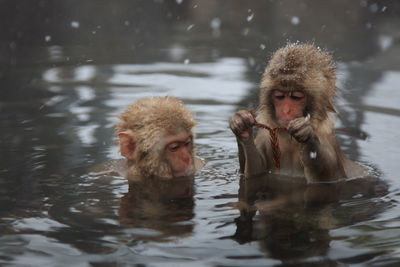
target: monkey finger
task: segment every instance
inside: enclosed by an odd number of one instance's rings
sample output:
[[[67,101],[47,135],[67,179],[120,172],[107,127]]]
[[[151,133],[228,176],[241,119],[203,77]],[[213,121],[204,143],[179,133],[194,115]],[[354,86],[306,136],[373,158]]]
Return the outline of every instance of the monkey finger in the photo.
[[[298,118],[296,119],[295,119],[289,122],[288,128],[300,128],[304,126],[309,124],[310,123],[303,118]]]
[[[234,117],[234,122],[236,126],[236,127],[241,128],[246,128],[247,123],[245,119],[241,116],[238,114],[237,113]]]
[[[241,124],[243,125],[244,129],[248,129],[253,127],[254,125],[254,118],[253,118],[247,114],[246,115],[242,114],[238,114],[240,118]]]
[[[240,127],[238,122],[236,120],[232,119],[229,126],[232,131],[235,135],[240,135],[241,131],[240,129],[242,128]]]
[[[296,140],[302,143],[304,143],[308,141],[311,137],[313,133],[311,127],[303,127],[297,131],[293,136],[294,136]]]
[[[230,127],[233,133],[237,136],[239,136],[244,132],[248,131],[250,128],[244,124],[242,120],[240,118],[236,118],[232,120],[231,119]]]
[[[288,126],[288,131],[287,129],[288,133],[292,136],[295,136],[298,131],[298,129],[294,128],[289,128]]]
[[[255,122],[253,115],[248,111],[247,110],[242,112],[241,112],[238,114],[243,120],[244,121],[250,126],[253,126]]]
[[[288,132],[292,135],[296,135],[299,131],[303,131],[303,129],[310,129],[308,130],[312,132],[312,128],[309,122],[304,120],[304,118],[300,118],[291,121],[288,126]]]
[[[288,126],[288,132],[292,135],[296,135],[300,130],[304,128],[304,126],[300,124],[292,123],[291,122]]]

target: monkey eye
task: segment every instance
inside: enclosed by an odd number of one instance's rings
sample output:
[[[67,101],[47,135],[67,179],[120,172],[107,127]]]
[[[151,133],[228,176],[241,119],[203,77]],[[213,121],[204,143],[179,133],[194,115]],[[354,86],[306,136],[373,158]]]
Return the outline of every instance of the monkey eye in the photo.
[[[188,146],[193,144],[193,137],[191,136],[190,135],[188,139],[185,143],[184,141],[184,146]]]
[[[278,90],[275,90],[273,93],[273,97],[278,100],[281,100],[285,98],[285,93]]]
[[[181,146],[179,143],[175,142],[170,144],[167,146],[167,149],[172,152],[174,152],[178,151]]]
[[[303,99],[305,96],[306,95],[302,92],[298,91],[295,91],[290,94],[291,99],[296,100],[294,101],[299,101]]]
[[[185,141],[184,146],[186,146],[186,147],[191,145],[192,144],[192,140],[186,142]]]
[[[193,143],[193,136],[189,136],[185,141],[177,141],[169,143],[166,147],[167,150],[171,152],[176,152],[180,149],[184,147],[190,147]]]

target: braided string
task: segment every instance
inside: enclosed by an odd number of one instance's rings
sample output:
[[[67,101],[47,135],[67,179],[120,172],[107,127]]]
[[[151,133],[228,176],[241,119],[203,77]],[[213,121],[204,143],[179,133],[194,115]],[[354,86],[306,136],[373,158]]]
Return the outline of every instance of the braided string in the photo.
[[[249,110],[250,114],[253,116],[254,122],[254,126],[255,126],[268,130],[270,135],[270,141],[272,150],[273,160],[277,169],[280,170],[281,165],[280,164],[280,160],[281,154],[280,150],[278,137],[277,132],[279,130],[287,130],[287,128],[285,127],[278,127],[272,128],[264,124],[257,122],[257,121],[252,110]]]

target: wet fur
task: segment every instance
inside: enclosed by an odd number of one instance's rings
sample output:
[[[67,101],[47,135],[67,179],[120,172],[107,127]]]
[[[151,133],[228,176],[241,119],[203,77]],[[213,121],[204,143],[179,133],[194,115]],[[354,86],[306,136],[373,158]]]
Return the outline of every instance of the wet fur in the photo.
[[[180,100],[172,97],[154,97],[140,100],[128,107],[120,116],[120,122],[116,127],[117,133],[122,132],[128,132],[133,141],[136,145],[135,151],[136,155],[136,160],[128,160],[128,176],[156,176],[164,178],[172,178],[172,172],[170,167],[165,158],[164,152],[165,144],[165,137],[179,134],[182,130],[192,134],[192,129],[196,124],[191,113],[183,104]]]
[[[318,127],[327,119],[330,112],[335,112],[334,103],[334,98],[336,94],[336,68],[334,63],[330,54],[319,49],[312,45],[304,44],[290,44],[276,51],[269,63],[263,75],[261,82],[259,114],[257,120],[263,123],[275,123],[274,114],[274,108],[272,104],[271,96],[272,90],[291,91],[296,90],[303,91],[309,98],[305,113],[311,114],[311,121],[312,125]]]
[[[262,77],[257,121],[272,127],[279,126],[275,116],[275,110],[271,95],[273,90],[288,92],[296,90],[304,92],[308,100],[304,112],[304,117],[310,114],[310,123],[316,136],[317,136],[326,156],[335,167],[338,173],[330,176],[329,181],[343,172],[348,177],[364,173],[363,168],[350,160],[342,153],[337,142],[334,129],[334,98],[336,94],[336,68],[330,54],[312,45],[306,44],[290,44],[275,53],[269,63]],[[282,173],[294,176],[305,176],[309,182],[320,181],[324,177],[315,177],[309,173],[302,159],[309,156],[303,154],[303,144],[296,142],[286,131],[281,131],[278,136],[281,144],[281,159]],[[256,147],[264,158],[270,171],[273,164],[269,133],[260,130],[255,140]]]

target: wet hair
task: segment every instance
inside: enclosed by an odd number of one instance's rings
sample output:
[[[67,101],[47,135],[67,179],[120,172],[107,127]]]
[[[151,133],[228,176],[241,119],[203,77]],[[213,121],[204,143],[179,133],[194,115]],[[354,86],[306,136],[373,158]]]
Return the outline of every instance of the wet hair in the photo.
[[[130,136],[135,145],[136,160],[132,160],[128,163],[131,167],[131,171],[136,175],[147,176],[156,175],[154,176],[168,177],[172,176],[171,169],[167,163],[164,155],[165,143],[164,141],[167,136],[175,135],[185,131],[192,134],[192,128],[196,125],[191,112],[184,106],[183,102],[173,97],[153,97],[139,100],[127,108],[120,116],[120,122],[116,127],[117,133],[122,132],[127,132]]]
[[[271,93],[275,90],[279,90],[284,92],[297,91],[303,92],[307,97],[306,112],[310,114],[312,119],[320,122],[325,120],[330,112],[335,112],[334,103],[334,98],[336,94],[336,67],[330,54],[310,44],[288,44],[288,45],[276,51],[273,55],[266,68],[261,81],[260,100],[259,113],[268,114],[271,116],[268,120],[274,121],[274,109],[271,98]]]

